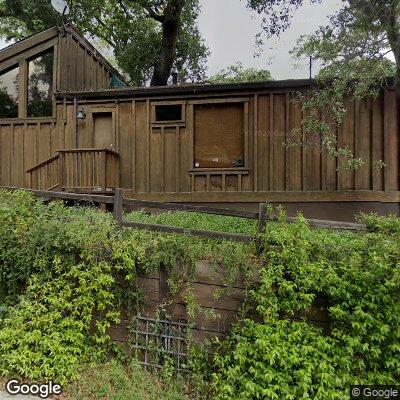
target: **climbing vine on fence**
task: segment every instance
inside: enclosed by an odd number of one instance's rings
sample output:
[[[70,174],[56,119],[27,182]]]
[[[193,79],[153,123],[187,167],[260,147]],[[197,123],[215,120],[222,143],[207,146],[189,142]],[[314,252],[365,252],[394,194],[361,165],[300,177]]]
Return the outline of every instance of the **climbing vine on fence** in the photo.
[[[263,237],[262,262],[264,266],[260,273],[260,283],[251,293],[261,321],[247,320],[237,326],[224,348],[214,359],[219,369],[213,374],[217,399],[297,399],[301,398],[324,399],[348,399],[350,384],[394,384],[400,380],[400,234],[398,217],[382,218],[371,215],[361,217],[371,232],[361,233],[336,232],[310,229],[305,219],[300,216],[294,224],[287,224],[282,217],[282,223],[268,227]],[[328,300],[328,309],[332,324],[328,333],[320,327],[296,319],[322,296]]]
[[[254,246],[225,241],[199,239],[183,235],[169,235],[131,229],[121,229],[115,225],[111,215],[86,207],[65,207],[62,202],[53,202],[47,205],[24,191],[14,192],[0,191],[0,304],[2,311],[0,315],[0,373],[8,375],[18,375],[32,379],[52,378],[62,382],[75,377],[80,364],[91,359],[104,356],[109,347],[108,326],[119,321],[119,312],[121,303],[133,311],[143,299],[136,279],[139,274],[153,273],[163,264],[170,272],[171,280],[176,276],[176,282],[170,281],[171,286],[179,291],[179,273],[175,273],[176,267],[190,275],[197,259],[205,259],[223,264],[227,269],[227,282],[234,279],[239,272],[255,268]],[[120,285],[121,280],[127,284]]]

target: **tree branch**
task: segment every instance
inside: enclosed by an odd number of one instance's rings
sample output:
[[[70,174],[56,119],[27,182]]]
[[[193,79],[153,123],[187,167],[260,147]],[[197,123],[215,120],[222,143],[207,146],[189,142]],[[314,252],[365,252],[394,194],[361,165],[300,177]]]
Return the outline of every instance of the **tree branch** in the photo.
[[[130,0],[130,1],[139,5],[147,12],[149,17],[161,23],[164,23],[165,21],[165,16],[162,14],[157,13],[146,0]]]
[[[132,16],[132,15],[129,10],[124,3],[123,0],[118,0],[118,2],[120,5],[125,14],[125,15],[127,18],[131,18]]]

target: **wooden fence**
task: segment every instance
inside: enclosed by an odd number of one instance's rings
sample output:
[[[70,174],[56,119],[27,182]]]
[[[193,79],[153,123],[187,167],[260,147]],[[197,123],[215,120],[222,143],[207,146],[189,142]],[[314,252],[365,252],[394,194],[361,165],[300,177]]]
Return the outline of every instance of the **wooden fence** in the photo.
[[[56,199],[94,203],[104,205],[108,204],[113,205],[113,214],[115,219],[120,226],[153,231],[169,233],[185,234],[190,235],[208,238],[231,240],[239,242],[249,243],[257,239],[260,233],[264,231],[267,222],[277,220],[277,217],[268,212],[268,203],[260,203],[259,208],[259,212],[253,212],[229,209],[230,208],[215,208],[211,207],[159,202],[139,200],[124,198],[123,193],[123,189],[117,188],[114,195],[115,196],[91,194],[83,194],[64,192],[54,192],[23,189],[30,192],[36,196],[48,199]],[[125,208],[134,208],[153,209],[171,211],[181,211],[201,213],[258,220],[258,234],[253,236],[233,233],[221,232],[206,230],[193,229],[171,226],[128,221],[123,218]],[[308,219],[310,226],[318,228],[323,228],[340,230],[363,231],[366,229],[364,225],[355,223],[312,219]],[[2,187],[8,190],[21,190],[20,188],[10,187]],[[288,216],[287,221],[292,223],[296,218]]]

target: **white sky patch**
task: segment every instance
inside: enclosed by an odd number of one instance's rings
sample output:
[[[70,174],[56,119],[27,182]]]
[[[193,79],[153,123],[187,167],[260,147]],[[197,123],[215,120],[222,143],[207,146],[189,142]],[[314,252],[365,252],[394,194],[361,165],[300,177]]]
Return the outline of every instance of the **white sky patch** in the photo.
[[[262,54],[258,57],[254,57],[255,51],[255,36],[260,30],[260,17],[246,9],[244,1],[236,0],[201,0],[202,9],[199,19],[199,28],[210,49],[211,53],[207,63],[208,67],[208,75],[214,74],[222,69],[239,61],[246,67],[252,67],[270,70],[274,79],[309,78],[309,66],[307,61],[303,62],[300,67],[296,68],[289,52],[294,46],[298,38],[303,34],[312,33],[321,25],[325,25],[328,21],[328,16],[340,8],[341,0],[325,0],[322,4],[306,5],[300,8],[295,14],[290,28],[278,39],[270,40],[264,45]],[[0,40],[0,49],[7,45],[4,41]]]
[[[199,20],[199,27],[210,48],[211,52],[208,62],[208,74],[212,75],[222,69],[239,61],[246,67],[269,69],[275,79],[309,78],[309,65],[306,60],[300,68],[295,68],[289,52],[295,45],[297,40],[301,35],[314,32],[318,27],[328,23],[328,16],[340,8],[341,1],[331,0],[325,1],[321,4],[307,5],[300,8],[295,14],[290,29],[283,33],[280,38],[268,41],[263,48],[263,52],[260,57],[255,58],[255,36],[260,30],[260,17],[256,14],[252,14],[246,9],[244,1],[234,0],[201,0],[202,10]]]

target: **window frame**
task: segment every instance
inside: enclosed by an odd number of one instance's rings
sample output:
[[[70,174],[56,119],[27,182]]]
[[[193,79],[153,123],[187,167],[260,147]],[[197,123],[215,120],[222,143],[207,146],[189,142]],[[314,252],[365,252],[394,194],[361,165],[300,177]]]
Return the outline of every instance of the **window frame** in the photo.
[[[153,127],[156,126],[177,125],[177,124],[181,125],[185,125],[186,123],[186,102],[177,100],[179,101],[159,101],[151,102],[151,123]],[[160,121],[156,120],[156,107],[159,106],[167,106],[170,105],[177,105],[181,106],[181,119],[179,120],[168,120]]]
[[[249,110],[250,98],[229,98],[209,99],[193,100],[188,102],[188,116],[189,146],[190,153],[189,156],[189,173],[200,172],[212,172],[219,171],[223,172],[236,171],[249,172],[249,128],[250,130],[249,121]],[[243,123],[244,135],[243,152],[244,162],[242,167],[213,167],[203,168],[201,167],[197,168],[194,166],[195,160],[194,148],[195,140],[194,111],[194,106],[199,105],[228,104],[231,103],[243,103]]]
[[[16,66],[19,70],[19,84],[18,107],[18,117],[12,118],[0,118],[0,123],[3,124],[18,122],[28,122],[32,121],[37,122],[55,122],[56,118],[56,104],[54,94],[57,83],[57,70],[58,46],[53,40],[45,46],[40,48],[40,51],[34,48],[26,53],[14,57],[7,61],[6,65],[0,72],[2,73],[11,69]],[[29,71],[28,67],[30,61],[52,51],[53,53],[53,85],[52,108],[52,116],[28,117],[28,89]]]

